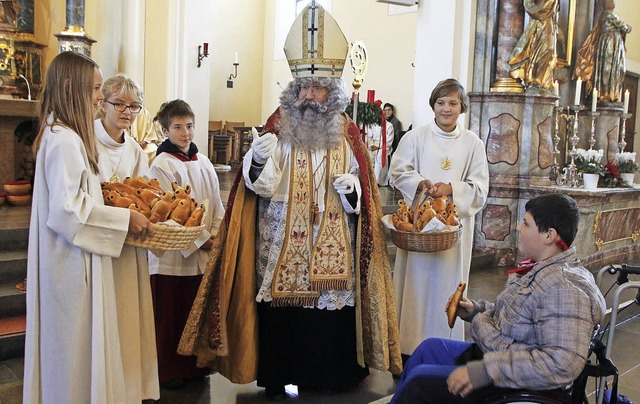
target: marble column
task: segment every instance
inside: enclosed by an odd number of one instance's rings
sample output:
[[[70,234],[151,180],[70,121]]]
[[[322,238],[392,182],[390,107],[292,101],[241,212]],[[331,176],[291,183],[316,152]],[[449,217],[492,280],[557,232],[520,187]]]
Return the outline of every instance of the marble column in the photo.
[[[65,31],[84,31],[84,17],[85,11],[84,0],[66,0],[66,27]]]
[[[495,80],[491,87],[491,91],[500,92],[523,92],[524,88],[520,81],[510,77],[509,73],[510,69],[509,61],[511,54],[524,30],[524,6],[522,0],[500,0],[498,8],[498,29],[497,41],[495,45],[496,52],[495,53],[496,62],[495,71]]]
[[[66,0],[66,26],[64,31],[59,34],[55,34],[59,41],[59,52],[69,51],[73,51],[84,54],[91,57],[91,47],[96,41],[88,37],[84,30],[84,19],[85,9],[84,0]]]

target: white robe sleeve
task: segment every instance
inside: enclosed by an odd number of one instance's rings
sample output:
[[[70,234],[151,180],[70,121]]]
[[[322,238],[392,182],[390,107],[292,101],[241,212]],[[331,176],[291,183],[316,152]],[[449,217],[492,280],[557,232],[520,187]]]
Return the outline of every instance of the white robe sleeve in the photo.
[[[483,143],[479,138],[474,144],[471,151],[471,157],[468,162],[468,166],[466,169],[466,175],[459,181],[451,181],[452,191],[452,197],[455,202],[456,208],[460,217],[471,217],[477,213],[484,205],[487,199],[489,184],[489,178],[488,165],[484,148]]]
[[[420,149],[418,144],[420,133],[414,130],[405,134],[400,141],[396,150],[393,155],[390,165],[390,173],[394,186],[402,192],[405,199],[410,198],[406,203],[411,204],[419,183],[425,179],[418,171],[418,168],[414,162],[417,161]]]
[[[75,139],[69,139],[66,133],[48,137],[50,144],[44,161],[46,182],[49,189],[49,213],[47,221],[47,226],[66,239],[69,243],[90,253],[115,257],[119,256],[127,233],[130,216],[129,210],[103,205],[102,201],[94,199],[90,194],[87,185],[93,174],[87,172],[88,168],[82,154],[78,148]]]
[[[252,182],[249,175],[249,171],[251,170],[252,156],[252,148],[245,155],[243,161],[243,173],[246,186],[258,195],[258,196],[269,199],[273,196],[280,182],[282,175],[282,171],[281,167],[285,164],[280,160],[284,159],[284,154],[282,151],[282,143],[278,141],[278,145],[273,155],[266,162],[260,174],[256,180]]]

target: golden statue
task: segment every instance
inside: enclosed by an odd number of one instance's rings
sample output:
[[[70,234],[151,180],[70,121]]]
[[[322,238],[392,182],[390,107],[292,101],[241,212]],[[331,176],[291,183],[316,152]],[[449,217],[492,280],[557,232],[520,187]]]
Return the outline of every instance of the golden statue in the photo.
[[[559,0],[524,0],[524,7],[531,18],[523,34],[519,39],[508,63],[511,65],[510,76],[517,79],[522,79],[527,87],[538,86],[551,91],[553,87],[553,73],[557,60],[556,44],[557,34],[557,12],[559,5]]]
[[[621,95],[626,68],[625,61],[625,49],[624,45],[626,34],[631,31],[631,26],[623,22],[613,11],[615,7],[615,0],[604,0],[604,9],[598,21],[584,43],[578,54],[574,76],[579,78],[586,82],[586,92],[590,93],[594,87],[598,90],[598,99],[606,102],[621,101]]]

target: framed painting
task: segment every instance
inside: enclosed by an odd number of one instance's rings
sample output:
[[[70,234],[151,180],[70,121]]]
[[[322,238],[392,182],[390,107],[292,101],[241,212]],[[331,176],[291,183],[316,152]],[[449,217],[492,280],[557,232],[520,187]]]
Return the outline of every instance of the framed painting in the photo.
[[[557,50],[557,67],[571,66],[572,62],[573,37],[575,21],[576,7],[576,0],[559,0],[559,8],[557,18],[558,30],[556,50]]]

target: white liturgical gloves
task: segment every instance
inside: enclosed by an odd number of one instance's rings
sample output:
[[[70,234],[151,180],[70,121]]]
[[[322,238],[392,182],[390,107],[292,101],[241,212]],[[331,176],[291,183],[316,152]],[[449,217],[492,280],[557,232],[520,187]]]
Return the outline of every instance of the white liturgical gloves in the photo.
[[[274,152],[276,148],[278,139],[276,135],[272,133],[266,133],[259,137],[257,132],[254,127],[252,130],[253,132],[254,139],[251,147],[253,151],[252,154],[252,158],[256,163],[261,164],[265,164],[269,157],[271,157]]]
[[[348,194],[354,191],[357,182],[359,181],[356,175],[348,173],[339,175],[334,181],[333,185],[336,190],[339,194]]]

